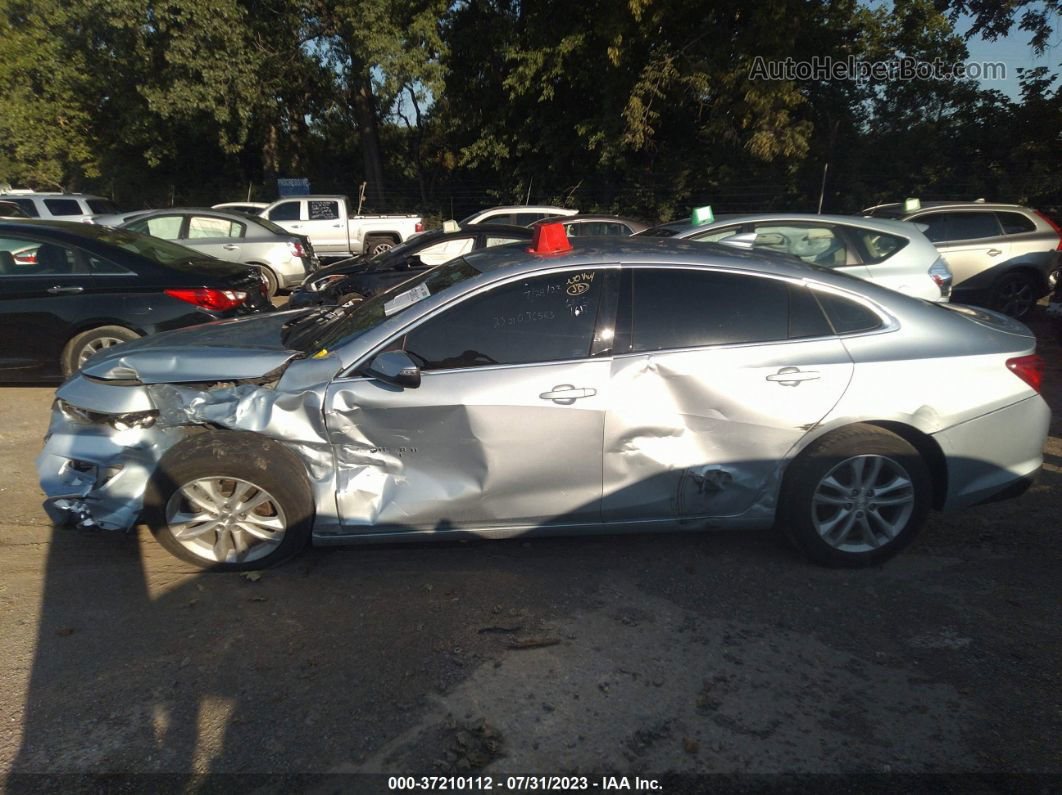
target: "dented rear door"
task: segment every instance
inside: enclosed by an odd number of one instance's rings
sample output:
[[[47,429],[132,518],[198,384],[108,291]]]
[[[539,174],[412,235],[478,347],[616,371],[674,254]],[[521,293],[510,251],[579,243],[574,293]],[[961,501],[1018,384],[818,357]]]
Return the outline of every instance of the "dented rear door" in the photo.
[[[851,378],[852,362],[805,286],[758,275],[654,268],[625,273],[610,391],[614,398],[605,419],[603,462],[603,520],[610,521],[736,516],[745,512],[767,494],[786,454],[839,400]]]

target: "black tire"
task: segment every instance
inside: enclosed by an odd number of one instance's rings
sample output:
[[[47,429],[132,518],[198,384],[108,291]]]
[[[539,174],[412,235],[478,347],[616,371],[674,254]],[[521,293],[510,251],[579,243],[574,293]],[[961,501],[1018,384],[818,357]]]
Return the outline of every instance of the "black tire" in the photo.
[[[141,335],[125,327],[109,325],[99,327],[82,332],[68,341],[62,352],[60,362],[62,370],[64,376],[70,376],[79,369],[85,358],[96,351],[108,348],[120,343],[139,339]]]
[[[996,310],[1016,318],[1022,318],[1028,314],[1038,299],[1038,286],[1030,275],[1020,272],[1012,272],[1003,275],[998,279],[993,287],[992,298],[992,308]]]
[[[188,437],[170,449],[161,460],[146,493],[144,518],[157,541],[174,556],[200,567],[220,571],[255,570],[275,565],[299,553],[310,540],[315,512],[311,486],[304,466],[297,456],[279,443],[253,433],[228,431],[208,431]],[[176,537],[167,520],[167,506],[180,504],[183,498],[178,491],[195,480],[214,478],[234,483],[241,481],[259,489],[252,496],[264,493],[271,499],[266,508],[276,507],[275,514],[265,518],[284,518],[284,531],[278,545],[269,549],[272,542],[252,544],[247,553],[249,559],[217,560],[196,552]],[[221,538],[224,531],[209,530],[195,543],[232,545]],[[255,548],[262,554],[253,558]]]
[[[393,237],[385,235],[371,235],[365,238],[364,249],[364,253],[370,257],[391,249],[398,243]]]
[[[359,302],[364,300],[364,296],[355,292],[339,295],[336,301],[337,305],[342,305],[350,301],[354,301]]]
[[[784,480],[778,514],[778,524],[798,549],[814,562],[833,567],[860,567],[878,564],[895,555],[910,543],[925,522],[931,503],[932,486],[929,471],[917,450],[901,437],[873,425],[857,424],[830,434],[814,442],[790,464]],[[862,457],[862,467],[872,466],[876,458],[881,462],[882,477],[903,473],[910,485],[893,492],[894,498],[910,494],[909,506],[876,507],[873,487],[856,497],[856,490],[846,492],[852,502],[835,506],[836,514],[828,513],[834,506],[815,503],[816,491],[824,499],[833,499],[834,487],[823,484],[828,475],[836,474],[835,482],[844,483],[843,474]],[[859,517],[847,525],[858,537],[829,541],[820,528],[828,528],[836,516],[842,531],[846,525],[843,514]],[[882,531],[883,523],[890,523],[896,528],[891,537]],[[879,494],[891,483],[901,482],[898,476],[894,481],[881,483],[878,499],[889,501]],[[866,540],[884,536],[876,548]]]

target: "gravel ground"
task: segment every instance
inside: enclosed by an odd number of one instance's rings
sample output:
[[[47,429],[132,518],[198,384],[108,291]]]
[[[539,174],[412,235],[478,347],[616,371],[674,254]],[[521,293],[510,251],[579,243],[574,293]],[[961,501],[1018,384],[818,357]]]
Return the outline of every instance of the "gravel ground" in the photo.
[[[145,531],[126,536],[52,529],[43,514],[33,465],[45,428],[52,390],[22,387],[0,389],[0,769],[29,776],[9,778],[11,789],[69,788],[73,779],[42,779],[31,774],[363,773],[477,775],[611,773],[651,777],[674,773],[834,775],[805,780],[844,788],[859,773],[1051,774],[1022,782],[1043,789],[1062,785],[1062,657],[1058,536],[1062,523],[1062,349],[1046,336],[1041,343],[1049,366],[1044,392],[1055,412],[1042,479],[1023,499],[932,518],[919,540],[893,562],[866,571],[832,571],[806,564],[771,533],[719,532],[315,550],[260,577],[200,573],[162,552]],[[985,787],[1014,787],[1013,780],[978,779]],[[131,779],[151,788],[172,779]],[[228,779],[263,786],[279,779]]]

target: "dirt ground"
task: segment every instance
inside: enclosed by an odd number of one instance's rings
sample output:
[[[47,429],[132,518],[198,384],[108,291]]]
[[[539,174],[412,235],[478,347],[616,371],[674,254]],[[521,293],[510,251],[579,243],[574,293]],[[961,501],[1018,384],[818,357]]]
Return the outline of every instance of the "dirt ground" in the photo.
[[[771,533],[719,532],[315,550],[258,578],[201,573],[167,555],[147,534],[115,535],[52,529],[41,510],[35,468],[52,396],[51,388],[0,387],[0,766],[11,789],[70,788],[77,779],[39,779],[41,773],[122,775],[169,774],[130,780],[147,788],[195,774],[473,774],[501,780],[511,774],[831,774],[802,780],[847,787],[845,774],[1053,774],[1023,781],[1041,788],[1062,785],[1062,544],[1062,348],[1045,334],[1040,343],[1049,365],[1044,392],[1055,412],[1041,482],[1021,499],[933,518],[910,550],[879,569],[832,571],[803,562]],[[386,790],[386,779],[340,778]],[[228,779],[260,786],[291,779]],[[990,789],[1012,781],[975,778]]]

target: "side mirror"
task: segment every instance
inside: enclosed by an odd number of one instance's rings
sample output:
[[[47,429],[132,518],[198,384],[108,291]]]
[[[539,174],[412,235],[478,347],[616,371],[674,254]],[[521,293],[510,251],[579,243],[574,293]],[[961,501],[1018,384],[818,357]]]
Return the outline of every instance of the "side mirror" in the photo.
[[[366,374],[385,383],[402,388],[416,388],[420,386],[421,380],[421,374],[419,368],[404,351],[387,351],[377,355],[366,369]]]

